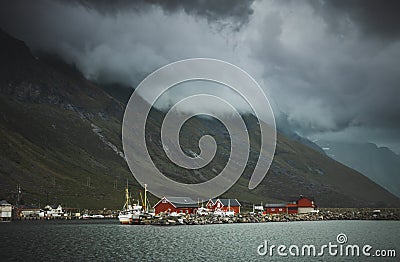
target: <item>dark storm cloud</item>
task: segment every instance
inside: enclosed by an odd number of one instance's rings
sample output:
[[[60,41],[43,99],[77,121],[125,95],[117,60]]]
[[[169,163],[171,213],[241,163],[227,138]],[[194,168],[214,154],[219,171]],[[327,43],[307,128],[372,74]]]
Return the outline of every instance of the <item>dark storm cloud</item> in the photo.
[[[186,14],[205,17],[211,21],[223,21],[226,19],[230,19],[235,25],[239,27],[243,24],[248,22],[249,17],[253,12],[251,5],[255,0],[221,0],[217,1],[213,0],[192,0],[188,1],[174,0],[137,0],[133,1],[127,0],[117,0],[113,1],[103,0],[83,0],[67,1],[59,0],[67,4],[74,3],[107,14],[114,14],[117,12],[126,12],[133,11],[138,12],[147,10],[152,6],[160,6],[166,13],[172,13],[183,10]]]
[[[311,138],[320,137],[327,139],[364,139],[379,143],[398,143],[400,131],[400,65],[400,44],[397,32],[399,22],[391,15],[393,11],[388,12],[388,19],[384,21],[377,21],[373,19],[383,19],[385,11],[395,7],[390,5],[379,8],[367,1],[364,7],[361,2],[349,2],[349,6],[342,6],[338,3],[327,2],[307,4],[299,1],[292,1],[284,4],[271,2],[260,2],[255,7],[254,19],[249,24],[254,31],[250,36],[255,35],[254,39],[250,39],[246,44],[253,50],[252,57],[264,62],[264,78],[268,83],[277,107],[283,112],[280,121],[302,134]],[[377,14],[371,14],[375,7]],[[386,138],[377,134],[386,134]]]
[[[116,1],[111,4],[107,1],[78,1],[54,1],[40,0],[26,4],[26,1],[17,0],[9,3],[1,2],[0,17],[1,25],[6,30],[25,41],[33,50],[57,53],[68,62],[73,63],[89,78],[101,82],[116,82],[128,85],[135,85],[153,70],[170,62],[195,56],[218,56],[225,59],[233,56],[226,54],[232,51],[234,47],[226,43],[232,39],[231,32],[237,29],[236,25],[244,23],[251,12],[250,2],[240,1],[218,2],[221,6],[215,9],[213,5],[207,6],[208,1],[192,1],[174,2],[166,1],[155,2],[133,1]]]
[[[316,11],[321,13],[325,20],[331,25],[333,29],[338,30],[346,26],[346,23],[350,20],[358,25],[364,34],[371,36],[374,36],[388,38],[396,38],[400,37],[400,1],[396,0],[387,0],[383,1],[373,0],[330,0],[328,1],[310,1]]]
[[[310,138],[360,139],[389,146],[395,145],[400,150],[400,87],[400,32],[397,2],[387,1],[246,1],[105,1],[56,1],[40,0],[28,2],[17,0],[8,3],[0,1],[0,25],[7,31],[26,42],[33,49],[56,53],[68,62],[73,63],[89,78],[98,82],[119,83],[133,86],[154,70],[171,62],[190,57],[212,57],[236,64],[250,73],[261,85],[270,97],[276,114],[286,126]]]

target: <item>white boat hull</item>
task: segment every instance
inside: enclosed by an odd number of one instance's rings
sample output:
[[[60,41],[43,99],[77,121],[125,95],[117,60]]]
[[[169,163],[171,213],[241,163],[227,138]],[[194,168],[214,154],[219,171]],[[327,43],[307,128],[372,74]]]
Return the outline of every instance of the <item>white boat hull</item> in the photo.
[[[139,212],[133,212],[135,213],[128,212],[130,213],[121,214],[118,216],[120,224],[139,224],[141,219],[141,213]]]
[[[120,214],[118,217],[120,224],[132,224],[133,222],[132,214]]]

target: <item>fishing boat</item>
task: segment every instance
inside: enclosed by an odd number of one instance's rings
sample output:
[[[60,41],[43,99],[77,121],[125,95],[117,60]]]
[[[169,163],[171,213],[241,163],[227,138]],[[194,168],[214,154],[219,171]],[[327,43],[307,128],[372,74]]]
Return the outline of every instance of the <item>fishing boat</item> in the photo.
[[[82,217],[82,219],[89,219],[92,217],[88,214],[83,214]]]
[[[120,224],[139,224],[142,214],[143,211],[141,206],[137,204],[132,204],[131,202],[131,198],[129,193],[128,184],[125,190],[125,203],[122,210],[119,214],[118,217]]]
[[[224,212],[220,209],[215,209],[213,213],[213,216],[221,217],[224,216]]]
[[[204,216],[209,215],[211,211],[209,210],[211,209],[204,208],[203,206],[199,208],[198,209],[196,213],[196,214],[200,216]]]

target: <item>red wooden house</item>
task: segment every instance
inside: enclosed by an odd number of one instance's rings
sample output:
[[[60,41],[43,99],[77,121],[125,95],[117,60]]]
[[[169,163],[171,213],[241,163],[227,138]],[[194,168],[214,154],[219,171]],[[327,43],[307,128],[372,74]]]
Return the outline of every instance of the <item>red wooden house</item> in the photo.
[[[279,203],[275,204],[266,204],[265,206],[267,215],[268,214],[275,214],[284,213],[288,213],[287,207],[285,203]]]
[[[294,202],[286,204],[287,209],[287,213],[290,214],[297,214],[298,212],[298,207],[296,201],[294,201]]]
[[[155,206],[154,204],[155,213],[158,214],[162,212],[167,213],[173,213],[171,212],[190,214],[195,214],[198,208],[198,204],[190,198],[188,197],[163,197]]]
[[[298,209],[298,213],[301,214],[309,213],[315,210],[316,205],[315,204],[313,199],[301,196],[300,197],[297,201],[296,201]]]
[[[229,209],[235,213],[236,214],[240,213],[240,211],[241,205],[237,199],[211,199],[207,202],[206,207],[209,209],[214,211],[216,210],[220,210],[225,212]]]
[[[277,214],[281,213],[294,214],[303,214],[312,212],[315,208],[316,206],[313,199],[301,196],[300,197],[297,201],[295,201],[285,204],[286,203],[272,204],[266,204],[265,207],[265,212],[268,214]]]

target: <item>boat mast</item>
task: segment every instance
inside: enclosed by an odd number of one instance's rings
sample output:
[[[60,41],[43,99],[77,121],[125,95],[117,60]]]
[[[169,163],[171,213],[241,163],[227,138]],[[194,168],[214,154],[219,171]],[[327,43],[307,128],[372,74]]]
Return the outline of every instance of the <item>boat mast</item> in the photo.
[[[147,192],[146,194],[147,190],[147,184],[144,184],[144,212],[147,212]]]
[[[130,204],[130,198],[128,186],[128,179],[126,183],[125,196],[125,200],[126,200],[125,202],[124,209],[129,209],[131,205]]]

